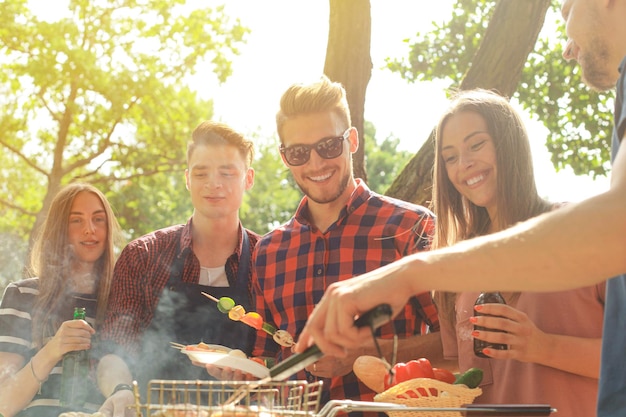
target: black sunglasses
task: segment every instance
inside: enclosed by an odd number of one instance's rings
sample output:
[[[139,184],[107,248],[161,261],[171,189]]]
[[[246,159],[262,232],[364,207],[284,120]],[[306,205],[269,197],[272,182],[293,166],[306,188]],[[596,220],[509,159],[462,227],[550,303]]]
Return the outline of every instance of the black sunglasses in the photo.
[[[309,161],[311,150],[314,149],[321,158],[328,159],[333,159],[339,157],[343,152],[343,141],[349,138],[351,128],[348,128],[341,136],[324,138],[311,145],[298,144],[286,147],[282,143],[279,148],[279,149],[288,164],[292,166],[300,166],[305,164]]]

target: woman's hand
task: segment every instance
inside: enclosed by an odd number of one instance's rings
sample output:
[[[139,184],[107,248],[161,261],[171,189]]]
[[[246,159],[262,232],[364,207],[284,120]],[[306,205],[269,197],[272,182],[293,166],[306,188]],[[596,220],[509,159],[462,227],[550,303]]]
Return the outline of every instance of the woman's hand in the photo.
[[[485,330],[473,331],[473,336],[492,343],[500,343],[508,345],[508,350],[484,349],[485,355],[498,359],[514,359],[519,361],[536,363],[578,375],[598,379],[599,375],[601,347],[601,338],[589,338],[542,332],[526,314],[507,305],[495,304],[485,304],[474,307],[482,313],[501,317],[489,317],[485,316],[471,317],[470,321],[477,325],[496,330],[502,330],[508,333],[503,333]]]
[[[508,305],[496,304],[483,304],[474,308],[483,315],[470,318],[470,322],[478,326],[484,327],[490,330],[476,330],[471,334],[475,338],[489,342],[508,345],[508,350],[485,349],[484,353],[488,356],[498,359],[513,359],[523,362],[530,362],[534,363],[541,362],[545,349],[550,347],[544,332],[537,328],[535,324],[528,318],[527,314]],[[506,333],[498,332],[498,330]]]
[[[84,320],[68,320],[63,322],[52,339],[46,344],[45,349],[59,361],[66,353],[73,351],[85,350],[91,348],[91,337],[95,334],[95,330]]]

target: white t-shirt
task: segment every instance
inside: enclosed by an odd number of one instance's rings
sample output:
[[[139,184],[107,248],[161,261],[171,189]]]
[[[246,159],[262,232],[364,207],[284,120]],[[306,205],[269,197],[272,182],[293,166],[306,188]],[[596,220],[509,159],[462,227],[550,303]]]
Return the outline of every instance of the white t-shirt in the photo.
[[[216,287],[229,287],[229,284],[225,270],[225,266],[222,266],[214,268],[201,267],[199,282],[200,286],[201,285]]]

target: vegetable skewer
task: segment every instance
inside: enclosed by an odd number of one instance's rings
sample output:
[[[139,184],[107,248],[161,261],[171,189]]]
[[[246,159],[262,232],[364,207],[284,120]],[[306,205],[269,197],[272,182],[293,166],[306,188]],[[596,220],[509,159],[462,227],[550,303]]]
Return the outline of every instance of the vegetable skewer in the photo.
[[[233,299],[229,297],[225,297],[217,298],[205,292],[201,292],[201,294],[217,303],[217,307],[219,311],[225,314],[228,314],[229,318],[234,321],[240,321],[258,330],[262,330],[271,335],[278,344],[285,347],[290,347],[295,344],[292,336],[288,333],[286,331],[277,329],[269,323],[264,322],[261,316],[255,312],[246,312],[243,306],[239,305],[236,305]]]

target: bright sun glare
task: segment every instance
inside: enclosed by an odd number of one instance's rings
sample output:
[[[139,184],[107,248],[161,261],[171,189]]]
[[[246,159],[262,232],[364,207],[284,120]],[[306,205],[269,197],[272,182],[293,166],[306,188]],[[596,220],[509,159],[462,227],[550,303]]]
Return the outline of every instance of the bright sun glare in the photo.
[[[286,86],[292,82],[317,78],[322,73],[327,40],[329,4],[318,0],[240,0],[236,2],[194,1],[208,7],[225,4],[227,14],[241,19],[242,24],[252,29],[247,44],[241,48],[241,55],[233,60],[233,74],[223,86],[203,76],[199,85],[204,87],[206,98],[214,98],[215,118],[231,124],[242,131],[266,137],[274,137],[274,117],[280,95]],[[423,0],[371,0],[372,28],[372,43],[371,52],[373,64],[372,77],[368,86],[365,117],[376,126],[378,140],[391,135],[401,138],[401,147],[415,153],[427,137],[447,102],[442,83],[433,82],[410,84],[383,68],[387,57],[400,58],[408,55],[408,47],[404,40],[429,30],[433,21],[439,23],[447,20],[454,0],[438,0],[434,2]],[[552,201],[577,201],[608,189],[608,178],[594,181],[587,177],[577,177],[569,169],[556,174],[544,144],[547,132],[541,124],[524,117],[532,140],[536,175],[540,193]],[[67,0],[29,0],[39,17],[51,20],[59,18],[67,9]]]

